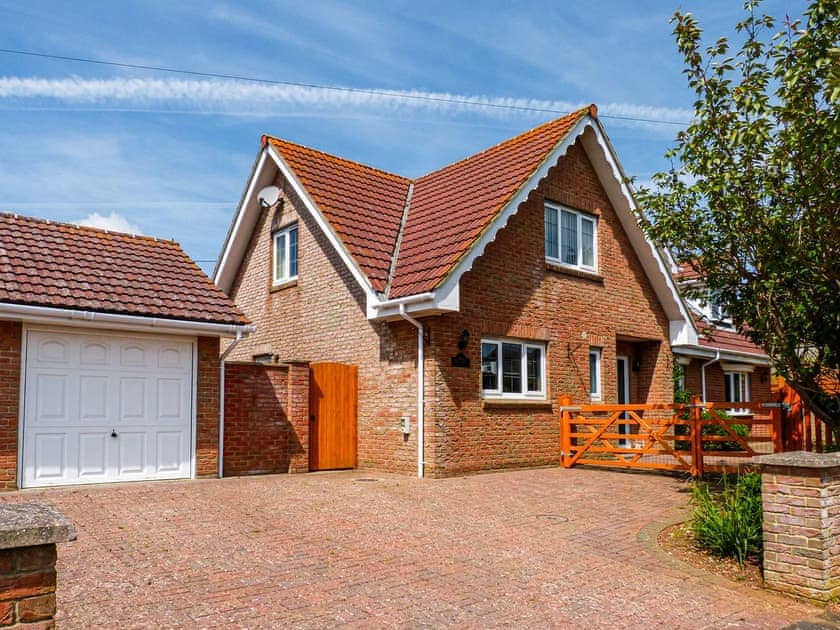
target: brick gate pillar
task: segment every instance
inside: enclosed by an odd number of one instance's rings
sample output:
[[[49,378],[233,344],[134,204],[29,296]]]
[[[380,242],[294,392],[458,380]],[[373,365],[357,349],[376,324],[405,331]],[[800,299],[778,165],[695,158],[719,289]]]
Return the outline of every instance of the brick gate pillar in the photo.
[[[74,540],[76,536],[75,525],[53,506],[36,504],[0,504],[0,626],[52,628],[56,609],[56,576],[55,565],[57,554],[56,543]]]
[[[296,435],[301,448],[292,453],[289,464],[289,473],[309,472],[309,405],[310,371],[308,362],[287,362],[289,367],[288,380],[288,397],[287,416],[292,430]]]
[[[824,602],[840,596],[840,453],[820,454],[799,451],[755,457],[754,461],[761,465],[764,545],[764,578],[769,587],[795,595]]]

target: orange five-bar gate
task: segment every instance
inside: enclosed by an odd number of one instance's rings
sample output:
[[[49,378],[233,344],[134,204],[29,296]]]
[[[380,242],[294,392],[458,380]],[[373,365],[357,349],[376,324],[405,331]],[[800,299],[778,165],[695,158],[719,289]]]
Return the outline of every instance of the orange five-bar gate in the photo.
[[[705,472],[733,472],[749,467],[749,457],[783,451],[782,436],[781,405],[777,403],[704,403],[697,399],[689,404],[663,404],[573,405],[570,397],[561,397],[561,460],[564,468],[584,464],[631,469],[647,469],[691,472],[693,477],[702,477]]]

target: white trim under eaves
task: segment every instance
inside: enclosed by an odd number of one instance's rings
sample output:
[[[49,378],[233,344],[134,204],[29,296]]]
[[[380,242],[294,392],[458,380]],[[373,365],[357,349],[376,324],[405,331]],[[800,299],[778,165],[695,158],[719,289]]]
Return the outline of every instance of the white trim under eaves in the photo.
[[[255,330],[254,326],[216,323],[119,314],[48,307],[0,303],[0,320],[18,320],[33,324],[63,325],[63,326],[107,328],[113,330],[156,333],[224,337],[246,336]]]
[[[769,356],[730,350],[725,350],[704,346],[687,346],[677,345],[672,347],[673,354],[679,356],[683,356],[700,359],[708,359],[716,357],[719,349],[719,359],[752,364],[762,366],[770,366],[771,362]]]
[[[234,218],[226,236],[219,259],[217,263],[212,276],[214,283],[222,289],[225,293],[229,293],[244,255],[259,214],[247,212],[253,205],[259,211],[259,205],[254,195],[262,188],[273,183],[276,175],[276,169],[265,169],[267,158],[267,152],[264,148],[260,153],[253,167],[246,187],[235,214]]]
[[[275,163],[282,174],[291,185],[297,195],[303,202],[322,231],[336,251],[366,295],[368,304],[379,301],[374,290],[367,277],[358,266],[337,235],[309,195],[305,188],[279,153],[270,144],[267,148],[268,153]]]
[[[669,333],[671,344],[697,344],[697,332],[690,314],[670,273],[670,268],[663,255],[653,242],[648,239],[638,222],[636,203],[624,172],[606,133],[598,120],[587,117],[587,127],[592,130],[592,134],[582,133],[582,144],[611,202],[657,296],[670,322]]]

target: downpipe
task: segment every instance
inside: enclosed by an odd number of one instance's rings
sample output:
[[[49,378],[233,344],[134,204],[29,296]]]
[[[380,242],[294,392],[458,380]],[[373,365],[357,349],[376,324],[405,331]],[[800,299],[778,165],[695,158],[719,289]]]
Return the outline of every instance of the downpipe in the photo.
[[[399,303],[399,313],[402,318],[409,322],[417,328],[417,342],[418,346],[417,355],[417,438],[418,445],[417,456],[417,474],[418,478],[424,478],[424,328],[422,323],[407,314],[405,303]]]

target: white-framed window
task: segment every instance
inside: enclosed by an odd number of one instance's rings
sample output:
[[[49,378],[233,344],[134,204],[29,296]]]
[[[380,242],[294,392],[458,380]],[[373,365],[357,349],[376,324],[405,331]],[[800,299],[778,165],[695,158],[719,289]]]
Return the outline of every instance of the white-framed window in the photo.
[[[589,391],[591,400],[596,401],[600,401],[602,396],[601,348],[590,347],[589,352]]]
[[[546,399],[546,348],[544,343],[519,341],[506,339],[482,339],[481,347],[482,357],[482,392],[485,398],[523,398]]]
[[[594,272],[597,271],[597,217],[582,212],[569,209],[558,205],[545,203],[545,252],[547,260],[567,266]]]
[[[298,229],[297,224],[294,224],[274,233],[273,238],[273,283],[278,284],[285,283],[298,277]]]
[[[726,402],[749,402],[750,398],[750,390],[749,373],[745,372],[724,372],[725,396]],[[751,412],[747,409],[742,409],[735,408],[727,410],[733,414],[747,414]]]

